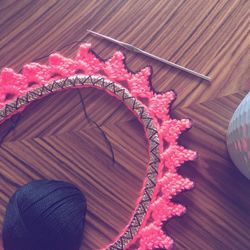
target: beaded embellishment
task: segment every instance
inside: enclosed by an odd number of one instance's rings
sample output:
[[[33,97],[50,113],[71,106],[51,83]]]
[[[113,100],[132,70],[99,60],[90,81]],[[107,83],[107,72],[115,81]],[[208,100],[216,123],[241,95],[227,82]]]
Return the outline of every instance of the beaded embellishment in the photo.
[[[103,62],[91,49],[91,44],[86,43],[81,45],[77,55],[75,59],[66,58],[56,53],[50,55],[48,65],[33,63],[24,65],[21,75],[8,68],[4,68],[0,75],[0,124],[17,112],[21,111],[32,101],[53,92],[69,88],[92,87],[100,88],[122,100],[127,107],[131,109],[143,124],[149,143],[150,160],[147,167],[147,175],[141,195],[138,200],[135,210],[128,224],[113,243],[104,249],[129,249],[150,250],[156,248],[163,248],[170,249],[174,241],[162,231],[162,223],[174,216],[180,216],[186,211],[185,207],[172,201],[172,197],[184,190],[193,188],[193,182],[177,173],[177,169],[185,162],[197,158],[197,153],[178,144],[177,140],[183,131],[191,128],[191,121],[187,119],[176,120],[169,117],[170,105],[176,97],[175,92],[171,90],[164,93],[156,93],[151,86],[150,78],[152,73],[151,68],[147,67],[136,73],[131,72],[126,66],[124,54],[118,51],[109,59]]]

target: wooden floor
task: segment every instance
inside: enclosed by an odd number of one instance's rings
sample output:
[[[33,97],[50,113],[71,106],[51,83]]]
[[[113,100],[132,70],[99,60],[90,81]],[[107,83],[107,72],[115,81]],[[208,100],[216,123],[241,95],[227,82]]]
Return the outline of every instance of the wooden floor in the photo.
[[[194,124],[193,128],[182,136],[180,143],[199,152],[199,159],[182,167],[179,172],[195,181],[195,189],[178,195],[175,200],[187,206],[187,212],[183,217],[172,219],[164,225],[165,230],[175,241],[174,249],[210,250],[211,249],[246,250],[250,248],[250,181],[240,174],[230,160],[226,149],[225,140],[228,123],[235,109],[250,88],[249,54],[250,0],[204,0],[118,1],[114,0],[100,1],[25,1],[2,0],[0,4],[0,68],[7,66],[20,71],[23,64],[34,61],[46,63],[48,54],[58,50],[65,56],[74,57],[80,42],[91,42],[95,51],[103,58],[109,58],[115,50],[120,49],[126,53],[128,66],[133,72],[149,64],[153,67],[152,83],[157,92],[173,89],[179,94],[172,108],[172,116],[179,118],[191,118]],[[16,188],[16,184],[23,184],[33,179],[48,178],[67,180],[76,184],[86,193],[90,209],[87,216],[86,240],[81,249],[99,249],[112,241],[127,223],[131,215],[145,176],[147,159],[147,145],[142,125],[137,120],[131,112],[127,110],[121,102],[105,93],[95,89],[82,89],[80,92],[85,100],[87,112],[91,118],[101,125],[113,147],[116,162],[113,166],[110,148],[97,127],[86,122],[77,90],[62,92],[33,103],[24,112],[15,130],[11,131],[0,148],[0,229],[2,229],[4,212],[9,198]],[[212,77],[213,81],[209,83],[144,56],[139,55],[87,34],[87,28],[134,45],[151,53]],[[7,122],[0,127],[1,136],[11,123]]]

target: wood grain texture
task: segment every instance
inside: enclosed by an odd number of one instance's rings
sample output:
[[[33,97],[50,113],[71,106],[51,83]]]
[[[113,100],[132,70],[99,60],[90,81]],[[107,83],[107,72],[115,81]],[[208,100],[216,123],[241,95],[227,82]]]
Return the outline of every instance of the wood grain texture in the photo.
[[[73,57],[80,42],[91,42],[95,51],[104,58],[109,58],[117,48],[126,53],[128,67],[135,71],[149,64],[153,67],[152,83],[155,90],[161,92],[172,88],[179,94],[173,106],[172,116],[180,118],[190,117],[194,123],[193,128],[182,136],[180,143],[199,152],[199,159],[182,167],[179,172],[195,181],[197,187],[192,191],[178,195],[175,199],[188,207],[188,213],[181,218],[174,218],[165,225],[166,230],[175,241],[175,249],[226,249],[247,250],[250,246],[250,181],[240,174],[229,158],[225,144],[225,139],[228,123],[235,109],[250,88],[249,53],[250,1],[236,0],[204,0],[118,1],[26,1],[2,0],[0,4],[0,67],[8,66],[20,71],[23,64],[33,61],[45,63],[49,54],[54,51],[60,51],[66,56]],[[75,183],[84,189],[83,183],[87,184],[86,192],[93,210],[88,215],[88,220],[86,249],[96,249],[112,240],[126,223],[131,214],[144,177],[147,152],[143,130],[136,118],[121,104],[106,94],[94,90],[80,91],[86,99],[87,109],[92,118],[102,125],[114,148],[117,164],[111,168],[110,152],[99,131],[85,123],[79,99],[74,91],[46,98],[30,107],[21,119],[19,125],[6,139],[0,150],[0,174],[1,178],[0,207],[0,222],[2,226],[4,212],[9,196],[15,191],[15,185],[7,180],[22,184],[32,179],[44,177],[65,179]],[[204,74],[210,75],[213,79],[211,84],[141,55],[137,55],[113,44],[91,36],[85,32],[88,28],[122,41],[130,43],[149,52]],[[67,152],[68,159],[59,152]],[[1,131],[11,124],[6,123]]]
[[[3,193],[1,203],[1,226],[9,194],[14,192],[16,185],[11,185],[13,181],[18,184],[24,184],[33,179],[56,179],[65,180],[75,184],[81,189],[86,196],[88,204],[88,210],[86,220],[85,237],[83,249],[100,249],[111,243],[125,227],[130,219],[135,208],[136,201],[143,186],[143,181],[146,176],[146,167],[149,161],[148,150],[148,143],[141,123],[137,120],[131,124],[127,124],[126,119],[134,119],[134,114],[124,106],[121,101],[103,91],[91,88],[81,88],[55,93],[34,102],[21,113],[15,116],[14,120],[19,119],[17,126],[5,139],[0,150],[0,161],[1,175],[4,180],[2,187]],[[112,153],[100,130],[93,123],[88,122],[84,114],[81,100],[80,93],[84,101],[88,117],[99,124],[110,140],[115,156],[115,165],[112,161]],[[12,127],[10,119],[0,129],[0,134],[5,134],[7,129]]]

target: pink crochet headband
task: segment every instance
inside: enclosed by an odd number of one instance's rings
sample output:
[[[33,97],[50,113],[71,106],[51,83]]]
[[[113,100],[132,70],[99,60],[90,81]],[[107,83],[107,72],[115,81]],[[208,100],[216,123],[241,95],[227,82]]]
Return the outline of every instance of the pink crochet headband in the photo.
[[[171,118],[169,114],[170,105],[176,97],[175,93],[171,90],[164,93],[155,93],[150,84],[151,68],[147,67],[136,73],[129,72],[124,62],[124,55],[119,51],[106,61],[99,59],[91,49],[91,45],[86,43],[81,45],[78,53],[75,59],[66,58],[57,53],[49,56],[49,65],[42,65],[35,62],[24,66],[21,74],[15,73],[12,69],[4,68],[0,76],[0,124],[14,114],[23,110],[31,102],[53,92],[66,90],[72,88],[93,87],[101,89],[123,101],[128,108],[133,111],[143,125],[149,144],[149,160],[147,168],[147,175],[139,198],[136,207],[128,224],[113,243],[104,249],[131,249],[148,250],[156,248],[171,248],[173,240],[162,231],[162,223],[172,217],[182,215],[185,211],[185,207],[171,201],[172,197],[181,191],[193,188],[193,182],[177,173],[177,169],[185,162],[196,158],[197,153],[178,144],[177,139],[183,131],[192,127],[189,119],[176,120]]]

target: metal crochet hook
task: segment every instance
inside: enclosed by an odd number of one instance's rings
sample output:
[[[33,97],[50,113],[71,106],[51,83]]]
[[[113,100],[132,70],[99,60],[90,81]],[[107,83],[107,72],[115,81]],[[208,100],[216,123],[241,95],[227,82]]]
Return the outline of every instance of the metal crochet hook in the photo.
[[[197,72],[182,66],[167,60],[154,55],[140,49],[130,44],[123,42],[120,41],[105,35],[95,32],[91,30],[87,30],[87,31],[95,36],[103,38],[119,45],[127,49],[147,56],[164,63],[168,65],[186,72],[193,75],[201,78],[210,82],[211,80],[212,82],[212,78],[210,77]]]

